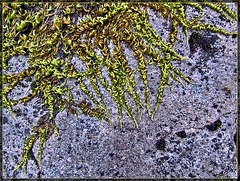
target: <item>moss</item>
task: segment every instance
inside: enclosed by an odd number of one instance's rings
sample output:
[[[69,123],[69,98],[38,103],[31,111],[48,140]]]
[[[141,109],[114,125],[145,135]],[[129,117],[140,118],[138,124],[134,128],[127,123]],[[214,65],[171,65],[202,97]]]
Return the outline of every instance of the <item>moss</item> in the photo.
[[[31,28],[33,27],[32,24],[32,22],[28,21],[22,21],[20,25],[18,25],[16,30],[19,31],[24,34],[27,34],[31,32]]]
[[[200,23],[199,19],[205,15],[203,7],[207,6],[220,13],[224,20],[231,21],[236,20],[236,16],[225,3],[216,4],[206,3],[200,4],[192,3],[92,3],[3,3],[3,57],[2,65],[5,70],[9,68],[8,61],[12,56],[21,55],[30,55],[28,62],[30,66],[18,74],[3,75],[3,83],[6,87],[2,92],[4,107],[8,108],[16,118],[12,107],[19,103],[26,103],[36,97],[40,98],[48,109],[48,113],[39,119],[38,124],[32,127],[32,133],[25,142],[22,160],[16,169],[24,166],[26,170],[28,160],[33,159],[37,165],[40,165],[42,152],[47,140],[55,133],[59,135],[55,121],[55,117],[60,111],[67,110],[77,116],[80,112],[109,123],[115,125],[111,120],[111,116],[104,101],[104,96],[99,89],[100,85],[106,88],[117,104],[120,122],[119,124],[122,128],[122,111],[125,111],[138,127],[138,120],[141,120],[141,108],[146,107],[152,118],[157,111],[163,96],[166,85],[172,89],[169,79],[172,78],[183,85],[183,81],[194,84],[173,65],[171,61],[186,59],[175,52],[174,47],[178,39],[179,29],[183,28],[187,41],[189,28],[196,31],[204,30],[231,36],[237,33],[226,31],[210,24]],[[165,19],[171,19],[172,27],[169,38],[166,43],[162,38],[152,27],[149,22],[148,8],[155,10]],[[155,65],[162,75],[156,98],[157,102],[154,111],[150,111],[148,78],[147,73],[148,65]],[[34,80],[31,84],[32,93],[18,100],[11,100],[8,96],[14,87],[20,84],[22,79],[29,80]],[[133,51],[138,64],[135,72],[129,67],[127,58],[123,51],[123,42],[129,45]],[[77,85],[86,95],[88,99],[74,99],[71,91],[74,87],[66,87],[67,79],[74,79],[78,81]],[[145,104],[141,102],[135,78],[136,71],[140,74],[144,83],[145,97]],[[204,43],[199,34],[195,33],[190,37],[190,44],[199,45],[207,51],[212,46],[210,42]],[[80,73],[70,61],[74,55],[76,55],[86,63],[87,70]],[[187,19],[185,12],[188,6],[194,7],[198,11],[203,13],[199,16],[191,20]],[[133,98],[138,111],[139,118],[135,117],[134,113],[126,94]],[[38,154],[39,162],[35,159],[32,149],[37,140],[40,141]],[[102,73],[102,67],[106,67],[111,80],[111,84],[105,79]],[[155,146],[161,150],[165,148],[165,141],[160,139]],[[108,46],[110,38],[114,44],[113,57]],[[85,84],[85,80],[89,80],[95,91],[90,91],[89,87]],[[101,52],[101,56],[97,54],[97,50]],[[76,26],[79,17],[81,21]],[[87,17],[84,21],[83,16]]]

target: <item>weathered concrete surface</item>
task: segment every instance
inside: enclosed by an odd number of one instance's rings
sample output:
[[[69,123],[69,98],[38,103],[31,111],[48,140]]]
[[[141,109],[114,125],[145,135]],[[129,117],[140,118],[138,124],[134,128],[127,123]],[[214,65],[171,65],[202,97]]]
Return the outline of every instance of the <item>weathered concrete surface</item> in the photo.
[[[201,45],[193,45],[190,40],[187,45],[183,30],[179,35],[179,40],[174,48],[180,55],[189,59],[181,61],[173,61],[172,64],[193,81],[195,85],[184,82],[185,86],[171,79],[173,91],[166,87],[163,99],[152,121],[145,108],[141,110],[142,119],[137,130],[134,121],[124,114],[122,130],[119,125],[117,106],[110,94],[102,86],[101,88],[106,104],[113,116],[113,120],[118,126],[114,127],[108,123],[102,124],[98,120],[79,114],[77,118],[73,115],[64,111],[57,116],[56,123],[60,133],[60,138],[53,137],[49,139],[44,150],[40,172],[31,160],[29,161],[28,172],[25,177],[22,168],[17,171],[13,171],[20,162],[24,142],[31,132],[31,126],[35,125],[40,117],[47,111],[40,99],[36,98],[25,105],[18,105],[14,108],[17,118],[17,122],[7,109],[3,109],[3,177],[9,177],[20,178],[24,177],[33,178],[39,177],[48,178],[107,178],[112,177],[117,178],[121,177],[128,178],[188,178],[192,177],[203,178],[237,178],[237,149],[235,139],[237,128],[237,40],[236,36],[225,36],[206,31],[200,32],[200,37],[210,44],[210,48],[206,48]],[[155,107],[157,91],[161,78],[160,70],[153,66],[149,66],[148,73],[151,112]],[[170,23],[157,15],[154,11],[150,11],[150,23],[157,32],[166,39],[169,35]],[[237,25],[223,22],[219,14],[207,8],[207,16],[201,20],[218,26],[232,32],[237,32]],[[19,73],[28,67],[27,57],[23,56],[12,57],[10,63],[15,67],[4,73]],[[24,96],[32,80],[23,80],[22,85],[15,88],[9,97],[16,99]],[[70,79],[67,86],[77,85],[73,90],[74,98],[81,99],[85,96],[78,87],[76,81]],[[136,69],[136,60],[132,54],[131,48],[126,44],[125,52],[128,57],[131,68]],[[136,74],[137,87],[144,104],[145,94],[143,81],[139,79],[140,74]],[[71,62],[80,69],[84,70],[84,64],[75,56]],[[195,15],[192,8],[188,8],[187,12],[190,18]],[[193,31],[189,30],[189,40],[194,36]],[[36,144],[35,152],[37,157],[38,148]],[[236,4],[231,4],[232,8],[236,9]],[[165,145],[164,150],[160,149],[161,145]],[[135,106],[134,111],[137,117],[137,110]],[[132,107],[135,104],[132,99]]]

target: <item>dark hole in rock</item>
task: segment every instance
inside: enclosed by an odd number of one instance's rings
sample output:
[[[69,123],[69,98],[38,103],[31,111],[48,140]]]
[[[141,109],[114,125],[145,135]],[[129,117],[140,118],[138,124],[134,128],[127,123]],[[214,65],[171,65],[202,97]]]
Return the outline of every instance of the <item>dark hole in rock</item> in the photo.
[[[234,141],[236,145],[237,145],[236,141],[237,143],[237,131],[234,135]]]
[[[213,123],[210,124],[206,126],[207,129],[211,131],[214,131],[220,128],[222,124],[221,120],[219,119],[217,120]]]
[[[176,135],[182,138],[186,138],[186,134],[185,130],[175,133],[178,134]]]
[[[151,151],[152,150],[147,150],[146,153],[150,153]]]
[[[218,105],[214,103],[213,104],[212,108],[213,107],[214,108],[218,108]]]
[[[4,124],[8,123],[8,119],[5,117],[3,117],[3,124]]]
[[[156,148],[159,150],[164,150],[166,147],[166,141],[163,139],[161,139],[157,141],[156,144]]]
[[[238,35],[234,34],[233,33],[232,38],[236,38],[237,36]]]
[[[192,178],[197,177],[191,173],[188,175],[188,176]]]
[[[220,133],[218,133],[218,137],[221,138],[222,138],[222,134]]]

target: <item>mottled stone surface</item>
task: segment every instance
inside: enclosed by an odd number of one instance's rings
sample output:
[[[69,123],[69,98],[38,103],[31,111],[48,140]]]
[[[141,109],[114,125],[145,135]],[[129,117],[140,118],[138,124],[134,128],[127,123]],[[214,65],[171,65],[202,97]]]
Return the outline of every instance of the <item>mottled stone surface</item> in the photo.
[[[237,36],[225,36],[207,31],[203,31],[198,34],[190,30],[188,35],[189,40],[187,45],[185,33],[180,29],[178,39],[174,48],[178,54],[189,59],[178,61],[172,61],[173,65],[196,84],[189,84],[183,80],[184,86],[170,78],[173,90],[166,86],[163,99],[152,121],[145,108],[141,110],[142,119],[139,123],[139,128],[135,127],[134,121],[123,112],[123,128],[119,128],[119,121],[117,105],[106,89],[100,86],[106,104],[113,117],[112,121],[118,125],[115,127],[107,123],[102,124],[96,119],[80,114],[76,117],[66,111],[59,113],[56,118],[56,123],[61,137],[51,137],[47,142],[41,162],[41,171],[29,160],[27,176],[23,175],[23,168],[13,171],[20,162],[24,142],[31,132],[31,127],[36,124],[39,118],[46,113],[47,109],[40,98],[35,98],[25,105],[19,104],[13,108],[18,119],[16,121],[8,109],[3,109],[3,177],[7,178],[11,177],[18,178],[26,177],[31,178],[41,177],[46,178],[107,178],[111,177],[138,178],[237,178],[237,148],[234,139],[237,129],[236,119],[237,115]],[[150,104],[152,113],[156,103],[156,97],[161,78],[160,70],[151,64],[148,68],[148,75],[150,94]],[[170,28],[170,22],[161,18],[154,11],[150,11],[150,23],[157,32],[167,41]],[[201,22],[211,23],[232,32],[237,32],[237,23],[223,23],[220,15],[207,8],[206,17],[201,19]],[[24,56],[10,58],[10,63],[13,67],[4,73],[19,73],[29,66],[27,62],[28,57]],[[12,99],[18,99],[24,96],[29,86],[33,80],[24,80],[12,92],[8,97]],[[77,80],[68,80],[67,84],[69,87],[76,86],[72,91],[75,98],[80,100],[86,96],[78,87]],[[137,61],[132,54],[132,50],[129,45],[124,44],[126,54],[132,69],[137,69]],[[141,97],[141,102],[145,103],[145,93],[143,81],[139,79],[141,73],[136,73],[137,88]],[[79,71],[85,71],[84,63],[75,56],[72,61]],[[190,19],[199,13],[192,13],[195,8],[188,8],[186,12]],[[129,98],[130,103],[137,118],[137,109],[133,100]],[[197,34],[203,41],[196,43],[192,41]],[[34,150],[37,157],[38,147],[37,143]],[[107,78],[108,74],[106,70],[103,75]],[[236,4],[231,5],[236,11]],[[90,80],[85,83],[90,84]],[[91,84],[89,88],[93,90]]]

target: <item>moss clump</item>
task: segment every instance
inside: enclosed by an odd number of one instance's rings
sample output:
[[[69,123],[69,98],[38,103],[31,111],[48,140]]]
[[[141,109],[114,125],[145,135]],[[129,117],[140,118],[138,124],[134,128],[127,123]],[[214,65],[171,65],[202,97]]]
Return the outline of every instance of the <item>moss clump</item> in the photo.
[[[181,78],[189,83],[193,83],[172,64],[172,60],[179,60],[186,59],[176,53],[173,47],[177,40],[179,29],[183,28],[188,40],[188,29],[199,30],[208,30],[226,35],[232,35],[236,33],[226,31],[211,24],[200,23],[199,19],[205,15],[204,7],[208,6],[218,12],[228,21],[236,21],[236,16],[224,2],[215,4],[207,3],[200,4],[194,3],[143,3],[139,4],[129,3],[55,3],[3,3],[3,67],[7,72],[9,58],[16,55],[30,55],[28,62],[30,66],[18,74],[3,75],[4,90],[2,92],[3,106],[8,108],[16,118],[12,107],[19,103],[25,103],[36,97],[40,97],[48,108],[49,114],[41,118],[36,126],[32,127],[33,132],[26,141],[22,155],[23,159],[16,169],[24,165],[26,170],[28,160],[32,158],[36,161],[32,150],[35,143],[39,138],[40,142],[38,155],[40,164],[42,152],[47,140],[56,132],[58,136],[55,118],[57,114],[65,109],[77,115],[79,109],[83,113],[115,125],[111,120],[111,116],[105,104],[102,93],[99,88],[100,84],[109,91],[117,104],[120,121],[122,127],[122,109],[130,116],[138,128],[138,122],[126,97],[128,93],[133,99],[137,107],[140,121],[141,117],[140,109],[145,105],[141,101],[136,87],[135,74],[139,72],[144,83],[145,89],[145,104],[149,114],[153,117],[162,99],[164,90],[166,85],[172,89],[169,79],[171,77],[182,84]],[[154,65],[158,68],[162,75],[157,97],[157,103],[153,112],[151,114],[149,103],[149,92],[147,70],[149,64]],[[167,43],[158,35],[149,22],[148,8],[155,10],[165,19],[171,19],[172,27]],[[30,77],[34,80],[31,86],[32,93],[18,100],[10,100],[8,95],[16,85],[20,85],[20,81]],[[70,88],[65,87],[67,79],[74,79],[78,81],[79,87],[89,98],[74,100]],[[127,58],[123,51],[123,41],[131,47],[138,62],[138,68],[134,71],[129,67]],[[85,62],[87,70],[82,72],[77,71],[71,60],[75,54]],[[202,14],[190,21],[184,12],[188,6],[193,7]],[[103,77],[102,68],[106,66],[112,84]],[[108,46],[110,39],[115,44],[112,57]],[[89,79],[95,92],[90,91],[84,81]]]
[[[19,31],[24,34],[27,34],[31,32],[31,28],[33,27],[31,22],[29,21],[22,21],[24,22],[20,22],[22,23],[16,27],[18,28],[15,30]]]

